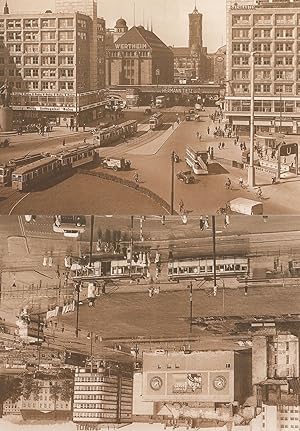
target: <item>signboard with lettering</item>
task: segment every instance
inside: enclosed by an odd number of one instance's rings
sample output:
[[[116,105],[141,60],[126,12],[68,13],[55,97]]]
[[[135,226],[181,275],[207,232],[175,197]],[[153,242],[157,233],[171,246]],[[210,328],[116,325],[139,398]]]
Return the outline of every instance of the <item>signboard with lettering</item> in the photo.
[[[281,156],[285,156],[285,157],[293,154],[294,155],[298,153],[298,144],[296,143],[292,143],[294,144],[284,144],[281,146],[280,153]]]
[[[193,394],[202,392],[202,377],[201,373],[191,373],[189,374],[180,374],[174,375],[173,380],[172,394],[187,394],[191,393]]]
[[[148,45],[147,44],[131,43],[124,43],[122,44],[115,44],[116,49],[123,49],[121,50],[130,49],[128,50],[135,49],[147,49],[148,47]]]

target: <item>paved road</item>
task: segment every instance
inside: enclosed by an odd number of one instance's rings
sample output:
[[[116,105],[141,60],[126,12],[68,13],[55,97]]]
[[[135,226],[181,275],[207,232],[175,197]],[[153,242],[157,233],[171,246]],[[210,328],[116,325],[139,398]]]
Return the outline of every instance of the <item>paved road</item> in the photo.
[[[206,130],[210,121],[208,117],[209,109],[207,113],[202,113],[202,122],[183,122],[172,134],[162,146],[155,138],[152,143],[147,140],[129,144],[122,144],[110,149],[103,150],[103,155],[111,155],[124,156],[131,159],[134,172],[122,172],[118,173],[122,178],[133,179],[133,173],[138,172],[142,185],[152,190],[169,202],[171,193],[171,176],[170,155],[173,149],[184,159],[186,143],[203,150],[212,145],[217,156],[240,159],[240,150],[233,144],[233,140],[223,139],[226,143],[225,150],[219,151],[217,147],[219,141],[208,135]],[[151,205],[142,197],[134,197],[129,190],[119,185],[96,178],[76,175],[62,183],[40,193],[32,193],[15,209],[16,213],[28,212],[31,207],[36,213],[70,212],[77,213],[84,213],[113,214],[163,214],[163,209]],[[238,185],[238,179],[241,175],[246,182],[247,172],[214,161],[209,167],[209,175],[197,177],[196,183],[192,185],[186,185],[175,179],[175,209],[178,210],[179,201],[183,199],[186,210],[191,213],[214,213],[228,201],[238,197],[257,199],[254,192],[240,189]],[[258,184],[262,185],[264,210],[265,214],[298,214],[300,210],[300,204],[298,204],[299,184],[296,178],[287,179],[280,184],[270,186],[270,175],[262,173],[256,176]],[[17,196],[9,197],[0,203],[0,211],[6,214],[17,200]],[[224,185],[228,176],[233,180],[233,190],[225,190]],[[185,162],[181,161],[175,167],[176,172],[187,169]],[[200,143],[196,137],[196,131],[200,131],[203,137]],[[147,155],[143,154],[143,148],[141,144],[145,145],[144,149]],[[51,206],[46,203],[52,202]]]

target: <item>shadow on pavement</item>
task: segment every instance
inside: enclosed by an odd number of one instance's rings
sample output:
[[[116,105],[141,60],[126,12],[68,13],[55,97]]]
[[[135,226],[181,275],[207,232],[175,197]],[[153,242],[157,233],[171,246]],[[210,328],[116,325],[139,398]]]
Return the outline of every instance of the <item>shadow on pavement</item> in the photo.
[[[229,171],[227,170],[222,166],[218,163],[212,163],[208,165],[208,174],[211,175],[216,175],[229,174]]]

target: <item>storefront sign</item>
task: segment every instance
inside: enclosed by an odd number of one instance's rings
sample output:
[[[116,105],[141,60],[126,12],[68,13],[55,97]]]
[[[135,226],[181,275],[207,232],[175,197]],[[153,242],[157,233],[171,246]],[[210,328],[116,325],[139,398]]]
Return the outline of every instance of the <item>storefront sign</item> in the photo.
[[[62,107],[40,106],[16,106],[16,105],[11,108],[15,111],[38,111],[57,112],[76,112],[76,108],[74,107],[66,107],[60,106]]]
[[[184,394],[202,392],[202,375],[199,373],[193,373],[189,374],[180,374],[178,375],[174,378],[175,382],[173,385],[172,390],[173,394]]]
[[[116,49],[147,49],[148,47],[148,45],[146,44],[140,44],[129,43],[125,44],[115,44]]]
[[[75,301],[72,301],[72,303],[64,305],[62,310],[62,314],[66,314],[72,312],[74,312],[75,308]]]
[[[247,5],[239,4],[236,3],[229,8],[232,10],[254,10],[256,9],[256,5],[247,4],[249,5]]]
[[[57,316],[59,312],[60,307],[59,306],[55,307],[55,309],[51,310],[49,310],[46,314],[46,320],[48,320],[52,318],[57,317]]]

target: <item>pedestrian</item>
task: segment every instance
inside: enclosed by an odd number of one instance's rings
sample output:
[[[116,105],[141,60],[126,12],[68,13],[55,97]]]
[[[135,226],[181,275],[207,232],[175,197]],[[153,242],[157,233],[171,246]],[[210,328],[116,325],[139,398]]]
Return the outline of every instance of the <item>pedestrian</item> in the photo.
[[[275,184],[276,184],[276,176],[273,176],[272,179],[272,185]]]
[[[199,131],[197,131],[196,134],[197,139],[199,139]]]
[[[151,298],[153,295],[153,288],[149,287],[148,290],[148,296]]]
[[[65,139],[64,137],[62,144],[64,147],[66,144]]]
[[[225,149],[225,143],[223,141],[222,145],[222,149]]]
[[[224,221],[224,227],[226,228],[228,227],[230,223],[230,219],[228,214],[225,214]]]
[[[83,132],[85,132],[86,124],[84,122],[82,128],[83,128]]]
[[[210,132],[210,127],[208,127],[207,129],[207,133],[209,136]]]
[[[139,181],[139,178],[138,173],[135,173],[134,176],[134,180],[138,185]]]
[[[219,142],[218,147],[218,149],[221,149],[221,144],[222,146],[221,142]]]
[[[241,188],[244,188],[244,182],[242,177],[240,177],[239,180],[239,184]]]
[[[202,139],[202,137],[200,133],[199,135],[199,141],[203,140]]]
[[[179,203],[179,212],[182,213],[184,209],[184,204],[182,198]]]
[[[246,284],[244,288],[244,295],[247,296],[248,294],[248,285]]]

